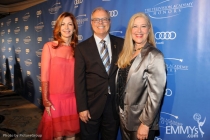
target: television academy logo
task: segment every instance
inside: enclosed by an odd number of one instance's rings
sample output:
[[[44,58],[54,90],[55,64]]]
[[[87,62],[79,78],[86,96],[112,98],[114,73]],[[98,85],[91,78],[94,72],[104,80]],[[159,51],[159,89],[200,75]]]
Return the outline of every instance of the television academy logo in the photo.
[[[6,63],[4,63],[2,64],[3,68],[6,68]]]
[[[170,0],[165,0],[167,1],[163,1],[158,3],[152,7],[148,8],[145,9],[145,14],[146,12],[149,16],[150,17],[156,19],[170,18],[176,16],[178,16],[182,11],[183,10],[187,9],[188,8],[193,8],[193,2],[187,2],[174,4],[170,4]]]
[[[2,39],[2,45],[4,43],[4,39]]]
[[[31,38],[32,37],[28,36],[24,39],[23,38],[24,44],[29,44],[31,42]]]
[[[12,62],[13,60],[13,56],[9,56],[8,59],[9,62]]]
[[[14,30],[14,33],[17,34],[20,32],[20,27],[16,27]]]
[[[166,61],[167,74],[167,75],[171,75],[175,74],[178,70],[185,71],[189,70],[188,69],[188,66],[186,65],[178,64],[183,62],[183,59],[173,58],[164,58]],[[176,63],[171,63],[171,61],[173,61]],[[171,60],[169,61],[166,60]]]
[[[124,38],[124,36],[123,31],[110,31],[109,33],[116,36]]]
[[[8,27],[11,23],[11,19],[8,19],[8,20],[6,23]]]
[[[42,49],[40,49],[36,51],[36,53],[37,57],[41,57],[42,51]]]
[[[44,24],[45,23],[41,22],[36,25],[38,26],[35,26],[36,33],[37,32],[43,31],[41,30],[44,28]]]
[[[5,32],[3,29],[1,32],[1,36],[2,36],[6,33]]]
[[[74,0],[75,9],[76,8],[77,8],[79,4],[82,4],[83,2],[83,0]]]
[[[7,43],[10,44],[11,44],[12,40],[11,36],[10,38],[7,39]]]
[[[23,17],[23,21],[27,21],[30,17],[30,13],[28,11]]]
[[[20,46],[19,48],[18,46],[15,50],[16,55],[17,54],[20,54],[21,50]]]
[[[31,59],[28,59],[24,61],[26,66],[30,66],[32,63]]]
[[[76,22],[77,20],[78,27],[80,27],[84,25],[84,23],[88,21],[88,17],[87,19],[86,14],[82,14],[84,15],[78,15],[76,18]]]
[[[58,2],[56,3],[50,8],[48,10],[50,14],[55,14],[60,10],[58,9],[62,8],[61,4],[62,3]]]
[[[1,52],[5,52],[6,51],[6,47],[4,45],[1,50],[3,51]]]

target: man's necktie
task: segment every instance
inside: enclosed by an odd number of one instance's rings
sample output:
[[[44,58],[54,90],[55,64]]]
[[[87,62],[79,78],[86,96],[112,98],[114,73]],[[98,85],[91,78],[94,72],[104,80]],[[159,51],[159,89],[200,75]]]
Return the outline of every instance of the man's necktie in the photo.
[[[108,50],[107,45],[106,45],[104,40],[102,40],[99,42],[103,44],[102,45],[100,52],[100,55],[103,63],[105,67],[107,73],[109,74],[110,66],[110,60]]]

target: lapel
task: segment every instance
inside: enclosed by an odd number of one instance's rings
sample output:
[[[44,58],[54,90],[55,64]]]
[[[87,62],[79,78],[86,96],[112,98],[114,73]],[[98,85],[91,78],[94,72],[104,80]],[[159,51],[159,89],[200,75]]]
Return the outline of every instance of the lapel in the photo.
[[[149,50],[147,50],[151,47],[147,47],[151,44],[147,43],[146,43],[141,52],[141,53],[138,54],[140,55],[137,55],[129,71],[126,83],[128,82],[132,74],[137,71],[140,67],[142,63],[143,60],[148,53]]]
[[[114,39],[112,35],[108,35],[110,36],[111,47],[112,53],[112,58],[110,70],[109,76],[113,75],[112,74],[115,70],[116,69],[117,69],[116,63],[118,58],[118,53],[117,49],[118,51],[117,46],[118,48],[117,44],[118,45],[116,41]]]

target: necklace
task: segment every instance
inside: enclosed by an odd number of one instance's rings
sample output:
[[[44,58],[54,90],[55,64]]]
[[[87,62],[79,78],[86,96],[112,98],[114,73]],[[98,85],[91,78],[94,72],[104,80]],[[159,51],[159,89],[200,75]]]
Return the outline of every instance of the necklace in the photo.
[[[134,51],[140,50],[144,47],[139,47],[141,48],[134,49]]]

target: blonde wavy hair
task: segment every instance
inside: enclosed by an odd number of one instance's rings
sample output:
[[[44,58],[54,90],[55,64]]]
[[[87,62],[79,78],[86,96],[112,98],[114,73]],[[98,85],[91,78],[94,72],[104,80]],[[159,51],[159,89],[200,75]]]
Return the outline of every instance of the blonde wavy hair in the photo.
[[[148,35],[147,42],[148,42],[154,46],[155,48],[156,46],[154,36],[154,34],[152,24],[149,18],[145,13],[140,12],[135,14],[130,18],[130,19],[128,24],[126,32],[125,37],[123,48],[120,54],[119,53],[119,58],[117,62],[117,64],[119,68],[126,68],[129,64],[130,66],[130,62],[133,54],[134,46],[134,42],[132,38],[132,29],[134,22],[135,19],[139,17],[140,17],[144,18],[147,22],[147,24],[150,30]]]

